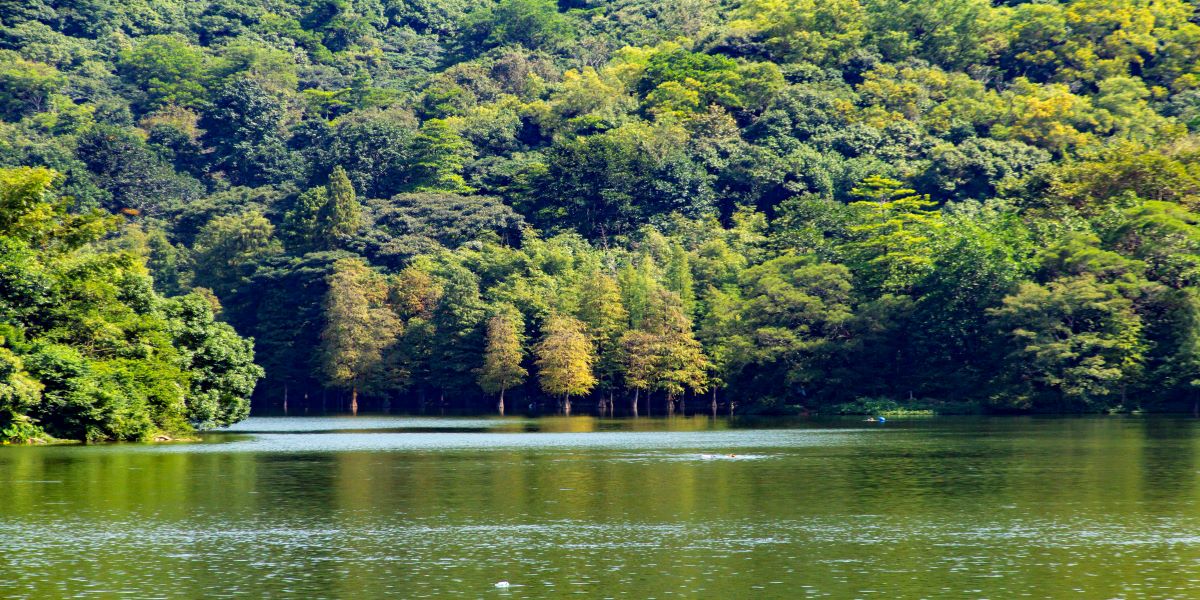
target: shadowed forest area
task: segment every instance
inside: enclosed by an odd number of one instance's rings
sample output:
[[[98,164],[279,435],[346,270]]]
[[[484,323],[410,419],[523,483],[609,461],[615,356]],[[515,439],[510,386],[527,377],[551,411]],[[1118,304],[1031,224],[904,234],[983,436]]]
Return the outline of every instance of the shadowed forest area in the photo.
[[[658,415],[683,412],[787,413],[900,409],[1001,412],[1195,411],[1200,383],[1200,16],[1186,0],[664,0],[95,0],[80,3],[0,0],[0,438],[133,439],[234,422],[250,411],[559,412]]]

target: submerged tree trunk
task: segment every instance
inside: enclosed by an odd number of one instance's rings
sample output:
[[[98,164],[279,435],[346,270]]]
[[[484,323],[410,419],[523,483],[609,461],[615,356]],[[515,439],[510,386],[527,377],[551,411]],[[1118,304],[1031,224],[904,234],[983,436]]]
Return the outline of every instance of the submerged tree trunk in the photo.
[[[500,392],[498,404],[498,411],[500,416],[504,416],[505,412],[505,408],[504,395],[505,390],[501,388]]]
[[[356,416],[358,411],[358,402],[357,404],[358,391],[357,386],[353,386],[352,391],[350,405],[350,409],[352,416]]]

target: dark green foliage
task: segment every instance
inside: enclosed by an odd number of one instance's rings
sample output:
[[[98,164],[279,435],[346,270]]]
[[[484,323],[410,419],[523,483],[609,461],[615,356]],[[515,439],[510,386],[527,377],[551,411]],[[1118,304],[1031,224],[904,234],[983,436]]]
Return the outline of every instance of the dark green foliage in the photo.
[[[130,209],[150,215],[159,214],[201,196],[204,190],[199,183],[187,175],[177,173],[164,161],[153,153],[137,135],[125,129],[107,126],[98,126],[78,136],[76,154],[92,173],[98,186],[110,193],[112,199],[104,205],[111,210]]]
[[[233,184],[251,186],[279,183],[295,179],[298,169],[298,159],[287,150],[282,134],[283,103],[254,80],[236,79],[224,87],[205,111],[198,125],[206,131],[203,140],[212,149],[211,168],[225,172]]]
[[[440,247],[455,249],[468,242],[491,236],[507,244],[519,244],[525,224],[521,216],[495,198],[444,193],[409,193],[395,196],[389,200],[371,201],[367,207],[367,216],[373,224],[363,244],[366,253],[382,264],[397,266],[416,256],[434,251]]]
[[[546,207],[536,211],[537,222],[544,227],[553,228],[567,225],[591,236],[600,237],[628,233],[652,216],[678,211],[695,217],[711,211],[712,193],[708,174],[684,153],[674,130],[632,126],[601,134],[583,137],[552,147],[549,152],[546,170],[534,184],[534,206]]]

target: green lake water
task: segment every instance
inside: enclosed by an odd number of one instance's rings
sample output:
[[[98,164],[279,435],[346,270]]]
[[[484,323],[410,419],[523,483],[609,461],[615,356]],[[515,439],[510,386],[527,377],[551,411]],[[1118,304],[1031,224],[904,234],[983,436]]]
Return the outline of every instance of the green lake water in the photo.
[[[0,598],[788,598],[1200,598],[1200,421],[1182,418],[944,418],[865,423],[857,419],[756,422],[699,419],[603,421],[588,418],[524,420],[363,417],[355,418],[254,418],[196,444],[0,447]]]

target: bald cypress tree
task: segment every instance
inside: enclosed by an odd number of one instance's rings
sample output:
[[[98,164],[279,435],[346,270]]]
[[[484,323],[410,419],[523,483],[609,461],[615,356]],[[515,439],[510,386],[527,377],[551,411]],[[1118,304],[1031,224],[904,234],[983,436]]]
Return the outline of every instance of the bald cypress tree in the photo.
[[[623,374],[626,387],[634,389],[634,395],[631,406],[631,414],[635,417],[639,415],[638,404],[641,392],[650,390],[657,377],[657,360],[655,354],[656,337],[641,330],[628,330],[620,338]],[[649,408],[649,399],[646,406]]]
[[[388,288],[382,276],[375,273],[360,259],[342,259],[335,264],[333,273],[327,279],[329,288],[323,305],[326,324],[322,332],[319,354],[321,369],[328,383],[351,390],[351,412],[357,414],[357,394],[370,376],[381,366],[384,349],[393,343],[401,331],[401,323],[386,302]]]
[[[593,346],[587,336],[584,324],[575,318],[556,314],[548,318],[543,328],[543,338],[536,348],[541,389],[548,394],[563,397],[562,412],[569,416],[571,409],[570,397],[588,394],[597,383],[592,369],[595,359]]]
[[[503,304],[487,322],[486,343],[483,366],[479,375],[479,385],[486,393],[499,393],[498,411],[503,416],[505,412],[504,392],[522,383],[528,373],[521,365],[524,353],[522,345],[524,326],[519,312],[511,304]]]
[[[708,375],[711,365],[693,331],[692,324],[679,297],[673,292],[660,288],[652,294],[645,326],[646,330],[656,338],[653,354],[657,362],[655,371],[657,376],[656,386],[666,393],[668,412],[674,414],[676,401],[680,401],[688,391],[695,393],[706,391],[708,383]]]
[[[620,335],[628,327],[628,313],[625,309],[617,279],[597,269],[580,284],[578,317],[585,324],[596,353],[595,371],[599,390],[608,394],[607,401],[601,399],[601,410],[606,409],[612,414],[612,395],[619,383],[621,369],[620,350]]]

